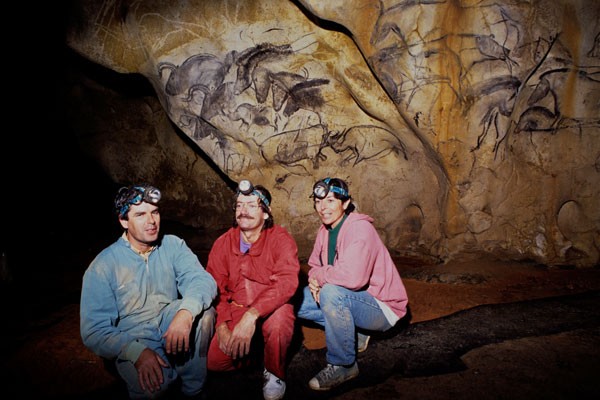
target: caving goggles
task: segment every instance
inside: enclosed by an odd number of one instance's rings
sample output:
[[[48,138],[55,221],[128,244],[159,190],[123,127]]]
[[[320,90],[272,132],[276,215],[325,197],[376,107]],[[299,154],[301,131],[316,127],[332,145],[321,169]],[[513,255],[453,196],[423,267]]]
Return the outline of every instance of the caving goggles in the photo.
[[[332,178],[326,178],[315,183],[313,187],[313,196],[319,199],[324,199],[328,194],[330,192],[336,193],[344,197],[349,197],[348,192],[344,189],[340,187],[332,185],[328,185]]]
[[[156,205],[161,199],[161,193],[158,188],[151,186],[133,186],[131,187],[124,187],[119,190],[115,203],[115,207],[119,215],[122,217],[126,215],[131,205],[138,205],[145,201],[146,202]]]
[[[258,196],[261,201],[268,207],[270,206],[270,203],[266,197],[259,191],[255,189],[253,185],[250,181],[245,179],[240,181],[237,188],[237,195],[241,194],[248,195],[254,195]]]

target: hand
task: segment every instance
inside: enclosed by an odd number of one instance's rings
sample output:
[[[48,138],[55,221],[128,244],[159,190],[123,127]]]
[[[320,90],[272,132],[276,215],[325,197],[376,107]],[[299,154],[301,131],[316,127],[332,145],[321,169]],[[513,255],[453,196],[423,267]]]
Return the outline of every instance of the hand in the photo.
[[[316,279],[310,279],[308,283],[309,285],[309,289],[313,298],[317,304],[320,302],[320,291],[321,287],[318,283]]]
[[[165,349],[168,354],[173,354],[184,351],[187,352],[189,349],[190,334],[193,321],[193,315],[188,310],[182,309],[176,313],[167,330],[163,336],[165,339]]]
[[[163,382],[163,378],[162,367],[167,367],[170,365],[164,360],[154,351],[146,347],[142,352],[136,361],[134,365],[136,367],[138,375],[138,380],[142,390],[152,392],[158,391]]]
[[[256,326],[256,321],[259,315],[258,311],[251,307],[242,317],[241,319],[232,331],[226,346],[227,352],[233,359],[241,358],[248,355],[252,338],[255,332]]]
[[[231,353],[229,347],[228,349],[228,344],[232,333],[226,324],[227,323],[223,323],[217,327],[216,331],[218,343],[220,350],[227,355],[231,357]]]

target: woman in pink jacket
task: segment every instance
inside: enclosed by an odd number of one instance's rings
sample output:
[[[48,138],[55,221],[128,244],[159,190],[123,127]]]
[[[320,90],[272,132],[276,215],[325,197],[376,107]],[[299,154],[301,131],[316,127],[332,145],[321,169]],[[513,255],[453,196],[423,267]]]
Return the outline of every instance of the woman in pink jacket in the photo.
[[[361,331],[388,331],[407,313],[408,299],[404,285],[388,250],[376,231],[370,216],[356,212],[346,182],[336,178],[326,178],[314,184],[313,193],[314,207],[322,222],[309,261],[308,284],[303,291],[303,299],[297,317],[312,321],[324,327],[327,350],[327,366],[309,381],[309,386],[315,390],[329,390],[348,380],[356,377],[359,373],[356,357],[357,352],[365,351],[370,337]]]

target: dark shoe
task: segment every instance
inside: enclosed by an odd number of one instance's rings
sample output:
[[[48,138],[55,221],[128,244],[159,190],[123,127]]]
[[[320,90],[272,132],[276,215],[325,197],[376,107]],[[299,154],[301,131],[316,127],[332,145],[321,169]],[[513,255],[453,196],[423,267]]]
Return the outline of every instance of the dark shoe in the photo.
[[[314,390],[324,391],[329,390],[345,382],[358,376],[359,372],[358,366],[355,361],[350,367],[347,367],[329,364],[314,377],[309,382],[309,387]]]

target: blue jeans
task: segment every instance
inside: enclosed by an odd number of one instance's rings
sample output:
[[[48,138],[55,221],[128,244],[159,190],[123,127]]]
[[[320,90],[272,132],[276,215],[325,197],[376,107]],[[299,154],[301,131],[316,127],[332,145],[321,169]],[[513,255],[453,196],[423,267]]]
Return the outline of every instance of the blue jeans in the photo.
[[[340,286],[325,284],[320,291],[320,304],[316,303],[311,294],[308,286],[303,289],[303,299],[297,314],[297,317],[312,321],[324,327],[327,350],[326,357],[328,363],[335,365],[350,365],[354,363],[356,358],[356,327],[376,331],[386,331],[392,327],[373,296],[366,291],[353,291]]]
[[[137,339],[149,348],[157,352],[159,356],[168,362],[170,367],[162,368],[164,379],[159,391],[152,393],[143,391],[139,384],[137,370],[132,362],[120,359],[116,359],[116,369],[125,382],[131,399],[140,399],[157,398],[165,394],[171,384],[179,377],[181,378],[181,392],[188,397],[201,392],[205,383],[207,372],[207,354],[210,341],[214,332],[215,314],[214,307],[204,311],[196,320],[191,333],[194,342],[190,344],[190,353],[172,356],[165,353],[165,340],[158,341],[143,339]],[[160,332],[165,332],[179,308],[181,300],[176,300],[161,311]]]

